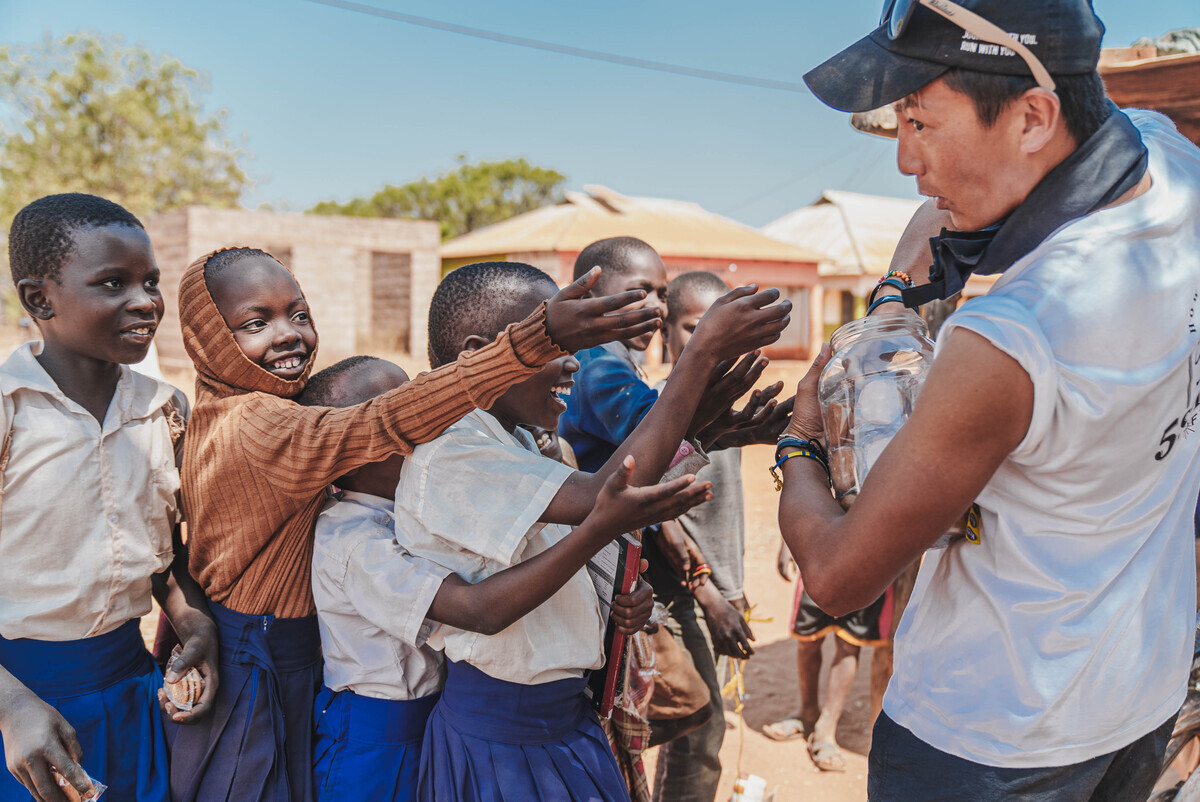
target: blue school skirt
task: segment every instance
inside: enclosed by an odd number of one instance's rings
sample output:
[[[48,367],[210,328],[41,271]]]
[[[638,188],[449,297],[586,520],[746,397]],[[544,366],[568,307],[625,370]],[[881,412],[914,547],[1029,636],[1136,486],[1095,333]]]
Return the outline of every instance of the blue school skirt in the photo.
[[[78,640],[53,642],[27,639],[0,640],[0,663],[29,689],[54,708],[75,728],[83,753],[82,767],[96,780],[110,787],[104,799],[162,802],[168,795],[168,729],[176,726],[165,722],[158,707],[157,692],[162,686],[162,676],[143,644],[137,618],[106,634]],[[0,772],[0,802],[29,802],[31,795],[6,769]]]
[[[323,686],[318,694],[315,707],[316,725],[314,780],[318,801],[327,802],[360,799],[376,802],[415,802],[422,739],[426,723],[440,694],[434,694],[413,700],[389,700],[358,695],[348,690],[337,692]]]
[[[172,740],[171,797],[176,802],[313,802],[312,780],[313,702],[321,681],[321,650],[316,616],[289,619],[242,614],[210,601],[220,640],[219,681],[213,712],[194,725],[176,727]]]
[[[467,663],[449,661],[446,686],[428,721],[423,744],[418,792],[421,802],[537,802],[626,802],[630,799],[606,736],[583,694],[586,678],[571,678],[538,685],[523,685],[492,678]]]

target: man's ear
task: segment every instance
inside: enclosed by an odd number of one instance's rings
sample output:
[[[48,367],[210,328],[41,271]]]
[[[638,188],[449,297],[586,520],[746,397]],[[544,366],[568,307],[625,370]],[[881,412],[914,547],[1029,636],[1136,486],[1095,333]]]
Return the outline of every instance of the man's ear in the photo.
[[[19,298],[23,308],[32,317],[39,320],[48,320],[53,317],[54,313],[44,287],[45,279],[25,279],[19,280],[17,287]]]
[[[460,353],[473,351],[489,344],[492,341],[479,335],[470,335],[464,338],[460,347]]]
[[[1048,146],[1059,132],[1065,130],[1066,123],[1062,115],[1061,102],[1055,92],[1039,87],[1026,91],[1018,100],[1018,108],[1021,113],[1021,151],[1030,154],[1036,153]]]

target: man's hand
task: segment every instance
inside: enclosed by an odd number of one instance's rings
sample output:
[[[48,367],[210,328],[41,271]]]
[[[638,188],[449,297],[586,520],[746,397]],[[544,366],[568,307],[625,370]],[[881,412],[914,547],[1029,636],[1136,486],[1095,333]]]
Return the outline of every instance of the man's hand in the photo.
[[[614,341],[627,340],[656,330],[661,327],[661,310],[654,308],[623,309],[644,299],[646,294],[644,290],[634,290],[615,295],[592,298],[585,297],[599,279],[602,270],[596,267],[551,297],[547,304],[546,315],[547,331],[553,343],[563,350],[572,353]]]
[[[630,594],[618,595],[614,597],[611,615],[618,632],[627,635],[631,635],[642,629],[648,622],[653,611],[653,592],[649,584],[639,578],[639,583],[636,589]]]
[[[67,797],[57,785],[52,769],[57,769],[82,796],[93,787],[79,763],[82,759],[82,751],[74,729],[58,712],[24,687],[9,694],[0,721],[7,767],[11,774],[40,802],[67,802]]]
[[[613,474],[607,479],[596,500],[594,508],[588,516],[596,525],[598,530],[609,537],[673,519],[695,506],[712,498],[712,483],[707,481],[696,483],[694,475],[689,474],[664,483],[643,487],[631,486],[629,482],[635,468],[635,458],[630,454]]]
[[[818,394],[818,388],[821,372],[832,356],[830,345],[826,343],[802,379],[798,383],[791,420],[786,430],[787,434],[806,439],[820,441],[824,439],[824,426]]]
[[[173,721],[180,724],[192,724],[209,714],[215,699],[219,678],[217,670],[218,656],[218,644],[216,630],[211,627],[198,627],[169,660],[164,678],[165,682],[176,682],[195,667],[202,677],[201,696],[191,709],[186,711],[178,709],[163,689],[159,689],[158,698],[161,709]]]
[[[790,321],[791,302],[785,299],[776,304],[781,294],[775,288],[755,293],[756,285],[736,288],[716,301],[700,320],[685,350],[693,348],[709,351],[720,362],[737,359],[744,354],[777,341]]]
[[[781,539],[780,547],[777,556],[777,571],[781,577],[786,581],[790,581],[798,575],[798,567],[792,556],[791,552],[786,542]]]

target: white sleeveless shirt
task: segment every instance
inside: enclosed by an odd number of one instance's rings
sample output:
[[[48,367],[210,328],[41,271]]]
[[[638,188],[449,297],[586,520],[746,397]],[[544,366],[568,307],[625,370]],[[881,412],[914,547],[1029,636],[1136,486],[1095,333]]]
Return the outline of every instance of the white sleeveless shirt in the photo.
[[[983,512],[981,545],[961,541],[925,556],[911,601],[896,635],[895,672],[883,703],[888,716],[937,749],[990,766],[1025,768],[1069,765],[1122,748],[1164,723],[1183,702],[1192,652],[1195,586],[1193,523],[1200,480],[1200,152],[1157,113],[1130,112],[1149,150],[1152,187],[1140,197],[1065,225],[1005,273],[987,296],[969,301],[948,319],[940,339],[943,344],[958,327],[975,332],[1019,362],[1034,385],[1034,408],[1028,434],[1001,466],[978,499]]]

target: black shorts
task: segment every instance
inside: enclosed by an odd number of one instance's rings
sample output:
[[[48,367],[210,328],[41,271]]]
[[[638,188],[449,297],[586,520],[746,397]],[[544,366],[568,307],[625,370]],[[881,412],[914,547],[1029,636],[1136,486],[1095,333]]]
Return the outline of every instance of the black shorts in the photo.
[[[798,580],[793,613],[792,636],[802,642],[820,641],[831,631],[845,641],[856,646],[878,646],[886,644],[890,639],[894,612],[893,591],[891,586],[872,605],[839,618],[832,617],[819,608],[804,589],[803,582]]]

